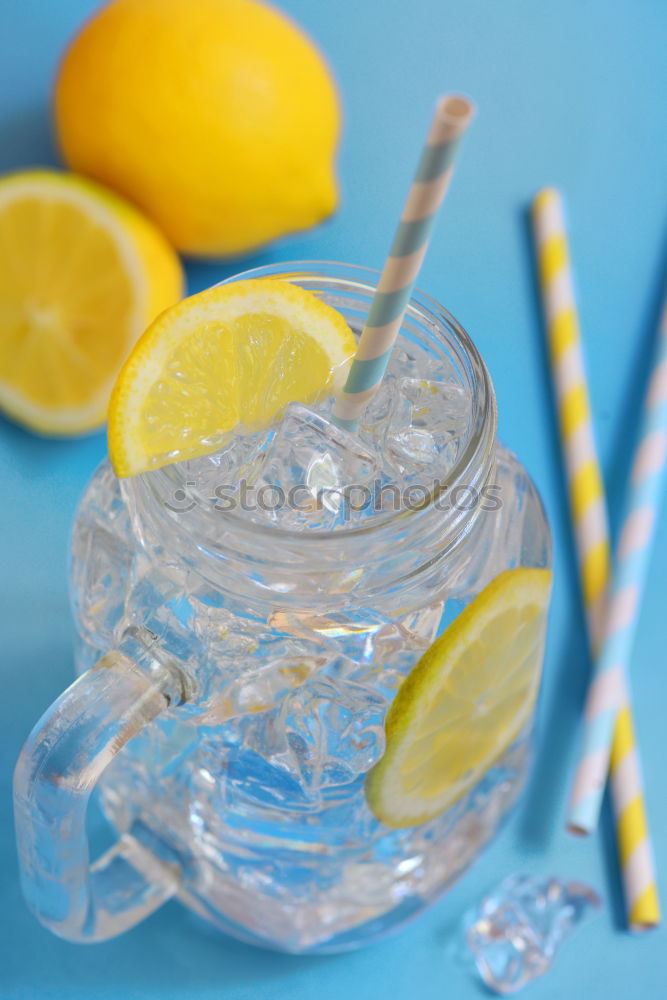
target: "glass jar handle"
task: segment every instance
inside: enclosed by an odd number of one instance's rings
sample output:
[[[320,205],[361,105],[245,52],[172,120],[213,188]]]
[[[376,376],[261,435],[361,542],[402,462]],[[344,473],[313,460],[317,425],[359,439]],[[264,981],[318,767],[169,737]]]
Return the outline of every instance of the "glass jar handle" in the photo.
[[[178,890],[180,871],[177,866],[163,863],[130,834],[123,834],[116,844],[90,865],[85,811],[92,791],[107,765],[128,741],[176,701],[182,701],[177,673],[151,659],[149,671],[137,666],[135,658],[125,655],[121,648],[106,655],[69,687],[45,713],[28,738],[17,763],[14,782],[15,821],[22,883],[25,897],[39,920],[62,938],[77,942],[105,940],[135,925],[173,895]]]

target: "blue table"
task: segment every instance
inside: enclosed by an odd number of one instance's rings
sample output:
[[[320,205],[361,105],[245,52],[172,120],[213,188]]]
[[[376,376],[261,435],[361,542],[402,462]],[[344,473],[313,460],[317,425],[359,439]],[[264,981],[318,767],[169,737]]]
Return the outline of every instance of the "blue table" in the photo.
[[[10,776],[21,742],[42,710],[72,678],[71,635],[66,589],[67,537],[76,499],[105,449],[103,434],[72,442],[43,442],[0,420],[0,655],[3,695],[0,708],[0,900],[0,996],[5,1000],[47,998],[198,1000],[380,1000],[462,1000],[483,995],[482,989],[451,953],[460,914],[501,877],[516,870],[584,879],[601,890],[605,912],[568,943],[552,972],[531,989],[534,1000],[569,996],[591,1000],[654,1000],[667,994],[666,932],[632,938],[625,931],[609,812],[597,837],[581,842],[563,833],[563,815],[578,742],[578,725],[588,669],[563,487],[531,264],[526,204],[537,187],[558,184],[567,195],[594,409],[613,510],[617,512],[646,375],[665,265],[667,181],[667,6],[663,0],[503,0],[410,0],[331,1],[287,0],[282,4],[322,44],[339,79],[347,117],[340,166],[344,201],[333,222],[248,261],[248,266],[279,259],[328,258],[381,266],[436,94],[459,87],[474,96],[481,108],[419,284],[447,305],[474,337],[491,371],[498,395],[501,434],[532,470],[546,502],[554,533],[556,583],[534,778],[517,815],[475,868],[440,904],[398,936],[362,952],[326,958],[295,958],[251,949],[213,933],[176,904],[169,904],[139,928],[112,943],[89,947],[72,946],[51,936],[27,913],[19,893],[10,812]],[[69,35],[96,5],[94,0],[5,0],[0,9],[0,170],[55,161],[48,125],[48,93],[56,62]],[[664,631],[667,542],[667,511],[662,519],[633,669],[634,694],[662,892],[667,903],[667,797],[664,784],[666,679]],[[197,290],[240,268],[199,263],[188,268],[190,290]]]

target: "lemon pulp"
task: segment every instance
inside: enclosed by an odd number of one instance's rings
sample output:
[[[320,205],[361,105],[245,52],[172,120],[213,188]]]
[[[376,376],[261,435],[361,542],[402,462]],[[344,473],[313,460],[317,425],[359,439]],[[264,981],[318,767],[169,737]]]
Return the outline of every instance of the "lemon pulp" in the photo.
[[[552,572],[546,569],[520,568],[505,571],[488,584],[426,652],[402,684],[385,720],[386,752],[366,778],[366,796],[372,812],[387,826],[398,828],[426,823],[449,807],[480,779],[486,770],[515,740],[532,712],[538,690]]]
[[[51,171],[29,171],[0,179],[0,406],[13,418],[42,433],[65,434],[84,432],[103,423],[113,381],[132,344],[159,311],[177,300],[182,293],[182,273],[178,258],[158,231],[131,206],[83,178]]]
[[[229,432],[239,428],[254,430],[268,426],[289,402],[314,402],[334,390],[344,380],[347,363],[355,351],[355,338],[341,315],[314,295],[282,279],[248,279],[212,288],[184,301],[161,315],[139,340],[121,372],[113,392],[109,414],[109,453],[117,476],[132,475],[173,461],[196,457],[214,450]]]

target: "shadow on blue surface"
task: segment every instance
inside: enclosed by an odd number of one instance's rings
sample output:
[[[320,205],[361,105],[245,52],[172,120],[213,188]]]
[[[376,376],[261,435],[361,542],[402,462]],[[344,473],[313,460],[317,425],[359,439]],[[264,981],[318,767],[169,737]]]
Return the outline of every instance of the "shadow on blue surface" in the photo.
[[[571,596],[567,610],[566,628],[558,635],[550,634],[552,669],[555,675],[547,711],[542,710],[539,714],[535,761],[530,782],[523,800],[518,836],[525,849],[532,851],[544,850],[555,836],[561,835],[564,820],[559,814],[563,786],[568,780],[568,761],[579,723],[589,668],[584,616],[581,602],[576,557],[568,515],[567,486],[562,472],[557,479],[558,497],[550,512],[554,537],[566,537],[567,545],[554,552],[556,574],[565,578],[557,580],[557,585]],[[546,443],[550,464],[557,469],[562,469],[561,448],[551,376],[547,340],[544,334],[530,215],[527,209],[519,219],[525,246],[524,258],[531,272],[530,294],[535,328],[540,333],[539,339],[541,394]]]
[[[616,533],[622,513],[622,507],[641,418],[641,408],[637,401],[643,400],[653,364],[658,327],[667,288],[667,239],[666,235],[661,255],[656,261],[654,270],[647,278],[646,305],[632,332],[621,329],[610,331],[610,348],[614,350],[614,342],[624,338],[632,339],[634,346],[632,362],[626,378],[626,390],[618,401],[617,408],[611,419],[613,448],[608,465],[606,480],[612,534]]]
[[[277,263],[287,263],[304,259],[326,260],[328,256],[324,251],[305,258],[294,249],[294,236],[288,235],[270,246],[244,256],[231,259],[210,261],[193,258],[185,258],[188,280],[188,294],[193,294],[235,275],[257,268]],[[326,236],[327,226],[331,226],[331,220],[326,220],[314,231]]]
[[[27,479],[48,476],[50,471],[61,474],[64,467],[82,459],[84,453],[89,452],[92,457],[91,474],[97,463],[100,446],[106,451],[106,429],[101,429],[78,437],[62,438],[40,436],[19,426],[0,414],[0,430],[3,440],[4,461],[11,462],[13,474]]]
[[[104,969],[113,969],[114,997],[125,997],[137,994],[160,996],[179,986],[195,991],[202,988],[210,989],[217,980],[222,996],[225,989],[254,986],[294,972],[295,962],[304,971],[317,964],[323,972],[342,957],[300,958],[256,949],[212,932],[176,904],[169,904],[146,922],[140,934],[131,932],[116,940],[89,947],[69,944],[58,940],[41,928],[22,927],[23,934],[30,934],[35,946],[35,957],[28,977],[23,967],[16,981],[28,982],[35,996],[47,996],[57,971],[58,982],[67,982],[69,969],[80,996],[105,996]],[[17,911],[16,922],[19,926],[32,918]],[[5,985],[12,988],[12,978]]]
[[[605,898],[614,928],[618,931],[627,932],[627,919],[616,835],[609,788],[607,788],[600,817],[599,835],[606,877],[605,888]]]
[[[8,171],[37,166],[58,164],[58,158],[52,135],[49,106],[45,103],[36,103],[20,108],[5,117],[0,132],[0,172]]]

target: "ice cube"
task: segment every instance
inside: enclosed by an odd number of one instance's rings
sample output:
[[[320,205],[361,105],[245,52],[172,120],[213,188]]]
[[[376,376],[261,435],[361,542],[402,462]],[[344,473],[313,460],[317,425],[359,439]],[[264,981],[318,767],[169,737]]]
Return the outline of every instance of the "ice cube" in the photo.
[[[286,527],[332,528],[371,507],[372,483],[379,470],[377,459],[359,440],[357,436],[339,428],[317,413],[300,404],[291,404],[287,409],[254,479],[249,482],[258,514]]]
[[[302,656],[280,657],[265,663],[260,662],[258,669],[242,674],[234,680],[218,694],[210,698],[206,713],[201,719],[202,724],[215,725],[243,715],[268,711],[284,697],[286,692],[301,685],[308,677],[326,664],[326,656]]]
[[[292,758],[292,765],[302,785],[311,794],[321,794],[329,801],[349,797],[349,784],[368,770],[384,751],[384,718],[387,703],[379,694],[362,685],[328,677],[316,677],[295,690],[283,702],[280,717]]]
[[[229,436],[218,450],[180,463],[180,473],[186,482],[185,494],[195,499],[212,502],[215,506],[220,506],[220,497],[238,485],[242,479],[251,478],[273,436],[273,431],[269,430],[254,434],[236,434]]]
[[[364,775],[384,750],[383,720],[386,709],[384,699],[364,686],[317,675],[305,679],[295,675],[297,686],[286,693],[285,677],[280,693],[274,692],[275,706],[265,711],[254,711],[250,704],[248,714],[236,718],[237,745],[228,748],[224,764],[218,763],[219,777],[216,781],[230,809],[233,803],[252,803],[252,809],[316,812],[325,807],[334,811],[340,807],[348,814],[365,808],[363,797],[357,795]],[[318,816],[318,838],[322,836],[323,819]],[[340,815],[332,817],[333,826],[341,825]],[[350,784],[357,783],[351,792]]]
[[[397,380],[394,391],[394,400],[387,427],[386,444],[388,451],[401,473],[431,469],[440,476],[444,475],[455,462],[468,425],[470,408],[462,386],[422,378],[404,377]]]
[[[349,863],[343,866],[339,882],[334,886],[330,896],[340,907],[351,906],[357,909],[362,899],[367,910],[376,909],[380,912],[388,910],[399,901],[405,891],[395,870],[389,865],[367,861]]]
[[[394,372],[386,372],[376,393],[370,400],[361,418],[361,434],[364,439],[372,441],[381,437],[383,428],[391,414],[395,397],[397,376]]]
[[[125,601],[129,587],[134,551],[134,545],[128,511],[122,500],[118,481],[106,460],[97,470],[82,500],[74,525],[72,539],[72,587],[74,611],[80,630],[85,638],[99,649],[110,643],[115,629],[124,614]]]
[[[477,970],[488,987],[495,992],[503,995],[513,993],[548,970],[560,945],[589,912],[600,907],[600,899],[592,889],[578,882],[565,882],[556,878],[541,880],[525,874],[514,874],[505,879],[490,895],[483,899],[477,912],[466,920],[466,943],[472,953]]]
[[[447,357],[437,357],[421,346],[404,349],[398,343],[392,351],[387,368],[387,374],[397,377],[425,377],[438,382],[460,387],[462,383],[462,379],[451,358]]]
[[[424,357],[421,350],[416,348],[412,349],[405,349],[399,344],[393,348],[387,367],[387,373],[398,378],[405,376],[416,376],[422,373],[424,362]]]

